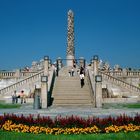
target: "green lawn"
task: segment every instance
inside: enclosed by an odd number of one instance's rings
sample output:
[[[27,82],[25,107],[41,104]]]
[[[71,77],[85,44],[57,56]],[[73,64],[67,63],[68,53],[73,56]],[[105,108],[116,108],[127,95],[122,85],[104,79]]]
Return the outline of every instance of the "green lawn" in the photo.
[[[140,103],[134,103],[136,104],[132,103],[134,104],[124,104],[123,107],[132,108],[140,108]]]
[[[140,109],[140,103],[123,103],[125,104],[119,103],[105,103],[104,105],[103,103],[103,108],[107,109],[112,108],[120,109],[121,108],[135,108]]]
[[[109,140],[140,140],[140,133],[138,132],[121,133],[115,133],[117,134],[112,133],[108,134],[95,134],[79,135],[57,135],[59,136],[52,135],[38,134],[22,133],[12,132],[0,131],[0,140],[106,140],[104,139]]]
[[[0,109],[5,109],[16,108],[20,108],[22,106],[19,104],[8,104],[1,102],[0,103]]]

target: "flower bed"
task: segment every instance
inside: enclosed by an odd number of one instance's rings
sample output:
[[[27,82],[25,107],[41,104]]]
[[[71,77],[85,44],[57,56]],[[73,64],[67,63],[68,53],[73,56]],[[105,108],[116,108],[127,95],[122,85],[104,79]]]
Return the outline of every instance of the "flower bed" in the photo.
[[[21,116],[17,116],[13,114],[5,114],[4,116],[0,116],[0,129],[8,131],[24,132],[31,133],[40,134],[38,133],[53,134],[57,135],[60,134],[82,134],[101,133],[106,133],[117,132],[124,131],[122,132],[136,131],[140,131],[140,115],[138,114],[134,117],[129,117],[125,115],[121,115],[117,117],[112,117],[110,116],[106,118],[102,118],[91,117],[87,118],[87,119],[75,116],[67,117],[61,117],[61,116],[54,118],[56,119],[52,119],[49,117],[41,117],[38,115],[36,119],[33,115],[30,115],[26,117],[22,115]]]

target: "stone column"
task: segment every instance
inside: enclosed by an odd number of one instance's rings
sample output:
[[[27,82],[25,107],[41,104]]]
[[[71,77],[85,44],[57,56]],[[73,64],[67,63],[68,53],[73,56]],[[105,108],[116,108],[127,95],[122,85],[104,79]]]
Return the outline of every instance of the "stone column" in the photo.
[[[18,81],[19,80],[21,75],[20,70],[21,69],[17,69],[15,72],[15,78],[17,83]]]
[[[74,42],[74,14],[72,10],[69,10],[68,13],[68,24],[67,31],[68,29],[67,36],[67,59],[66,57],[67,61],[67,66],[73,66],[73,60],[75,59],[75,55]]]
[[[50,58],[49,60],[49,68],[51,68],[52,64],[52,62]]]
[[[123,76],[127,76],[127,69],[123,69],[123,70],[122,73],[123,71]]]
[[[98,73],[98,62],[99,64],[98,60],[98,56],[96,54],[93,58],[93,73],[95,77]]]
[[[48,77],[46,76],[42,76],[41,79],[41,108],[45,108],[44,109],[48,107]]]
[[[49,58],[50,57],[46,56],[44,58],[44,76],[48,76],[49,70]]]
[[[20,69],[17,69],[15,72],[15,76],[17,79],[20,78]]]
[[[41,107],[43,108],[47,108],[48,106],[48,81],[49,67],[49,58],[50,57],[46,56],[44,58],[44,73],[42,77],[41,78]]]
[[[85,68],[85,61],[84,57],[80,57],[79,60],[79,64],[80,68],[81,66]]]
[[[62,67],[62,61],[61,57],[59,57],[57,58],[58,68],[58,72]]]
[[[91,63],[91,67],[93,71],[94,68],[94,60],[92,58]]]
[[[97,108],[101,108],[102,106],[102,76],[100,75],[96,75],[95,78],[95,107]]]

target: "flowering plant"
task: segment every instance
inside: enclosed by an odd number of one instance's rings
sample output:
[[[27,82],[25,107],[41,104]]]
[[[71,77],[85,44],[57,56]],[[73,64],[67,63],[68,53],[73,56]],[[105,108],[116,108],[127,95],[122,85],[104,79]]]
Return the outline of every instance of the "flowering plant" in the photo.
[[[59,116],[53,119],[49,117],[42,117],[39,115],[36,117],[33,115],[26,116],[22,115],[21,116],[17,116],[13,114],[4,114],[4,116],[0,116],[0,129],[9,131],[24,132],[32,133],[39,134],[37,133],[56,134],[78,134],[97,133],[103,133],[118,132],[122,131],[126,132],[133,131],[139,131],[140,129],[140,115],[138,114],[134,117],[129,117],[124,114],[116,117],[112,117],[110,116],[106,118],[100,118],[92,117],[84,118],[76,116],[71,115],[73,116],[67,117],[69,116],[63,117]]]

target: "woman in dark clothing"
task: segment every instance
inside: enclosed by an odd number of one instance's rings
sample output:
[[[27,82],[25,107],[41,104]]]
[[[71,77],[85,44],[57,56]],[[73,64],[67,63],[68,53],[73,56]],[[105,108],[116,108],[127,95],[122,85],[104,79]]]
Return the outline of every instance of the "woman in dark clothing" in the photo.
[[[80,69],[80,75],[81,85],[81,89],[84,85],[84,68],[82,66]]]

